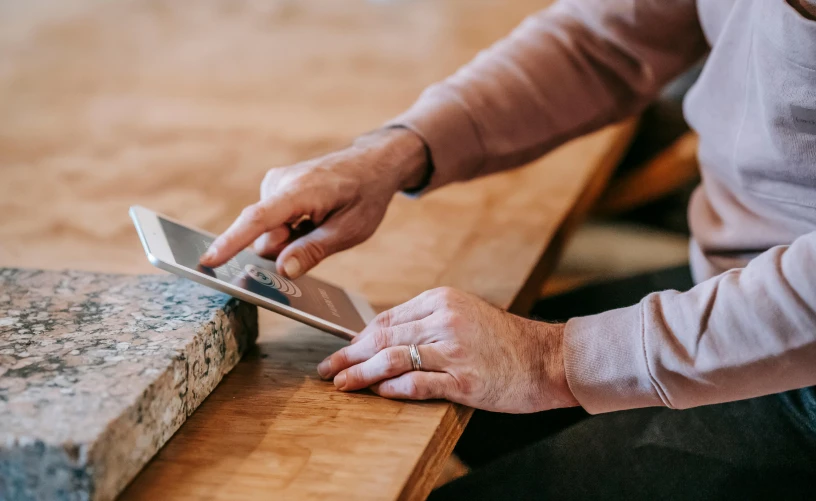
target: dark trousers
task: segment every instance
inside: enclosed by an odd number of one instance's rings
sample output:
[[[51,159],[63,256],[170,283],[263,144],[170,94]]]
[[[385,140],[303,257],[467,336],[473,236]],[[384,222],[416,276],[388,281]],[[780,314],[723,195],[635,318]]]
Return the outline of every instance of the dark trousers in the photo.
[[[434,491],[429,499],[636,499],[816,499],[816,390],[811,388],[758,398],[679,411],[657,407],[591,416],[579,408],[549,411],[530,415],[512,415],[476,411],[455,450],[461,459],[473,469],[471,473]],[[693,285],[687,266],[594,285],[538,302],[531,315],[543,319],[560,321],[634,304],[651,291],[669,289],[686,290]]]

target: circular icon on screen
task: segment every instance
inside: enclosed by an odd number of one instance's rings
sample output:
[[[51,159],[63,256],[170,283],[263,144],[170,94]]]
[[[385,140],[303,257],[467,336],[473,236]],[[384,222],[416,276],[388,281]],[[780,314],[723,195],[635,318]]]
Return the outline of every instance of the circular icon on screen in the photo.
[[[244,268],[245,272],[258,283],[275,289],[288,295],[295,297],[300,297],[302,293],[298,286],[291,281],[275,273],[248,263]]]

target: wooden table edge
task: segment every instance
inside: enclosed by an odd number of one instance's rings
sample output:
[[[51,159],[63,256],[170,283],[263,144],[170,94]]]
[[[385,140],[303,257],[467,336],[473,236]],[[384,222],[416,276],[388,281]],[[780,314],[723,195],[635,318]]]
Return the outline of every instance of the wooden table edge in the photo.
[[[626,152],[637,129],[638,117],[632,117],[613,126],[620,128],[618,138],[611,143],[604,157],[604,161],[598,165],[593,175],[575,202],[564,216],[551,242],[546,247],[528,279],[517,294],[508,311],[519,314],[526,314],[536,298],[544,281],[553,270],[567,242],[577,227],[591,211],[594,204],[601,196],[611,177],[614,170]],[[439,425],[427,444],[414,469],[406,480],[397,499],[401,501],[424,499],[428,496],[475,409],[457,404],[448,404],[446,411]]]
[[[455,446],[473,413],[474,409],[460,404],[447,404],[447,409],[439,425],[428,442],[414,469],[405,482],[397,499],[401,501],[414,500],[424,500],[430,493],[446,462],[452,453]]]
[[[640,117],[631,117],[611,126],[618,128],[618,137],[610,143],[601,163],[597,167],[593,175],[568,211],[564,215],[550,243],[546,246],[524,285],[522,286],[508,309],[512,314],[527,315],[538,297],[545,280],[554,270],[570,237],[591,212],[595,203],[603,194],[615,169],[626,153],[635,135]]]

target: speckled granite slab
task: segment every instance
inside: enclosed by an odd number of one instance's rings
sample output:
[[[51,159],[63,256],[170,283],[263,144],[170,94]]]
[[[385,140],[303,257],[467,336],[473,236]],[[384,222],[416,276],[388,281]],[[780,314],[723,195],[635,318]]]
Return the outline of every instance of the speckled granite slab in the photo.
[[[257,309],[191,282],[171,276],[134,276],[68,272],[50,272],[0,268],[0,499],[107,500],[115,497],[209,394],[257,336]]]

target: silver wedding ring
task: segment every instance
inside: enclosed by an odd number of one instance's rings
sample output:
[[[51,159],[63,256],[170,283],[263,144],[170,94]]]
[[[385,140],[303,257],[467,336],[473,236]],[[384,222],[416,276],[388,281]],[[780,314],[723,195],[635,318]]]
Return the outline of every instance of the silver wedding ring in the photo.
[[[409,350],[411,359],[412,369],[414,371],[422,371],[422,364],[421,359],[417,345],[411,344],[409,346]]]

